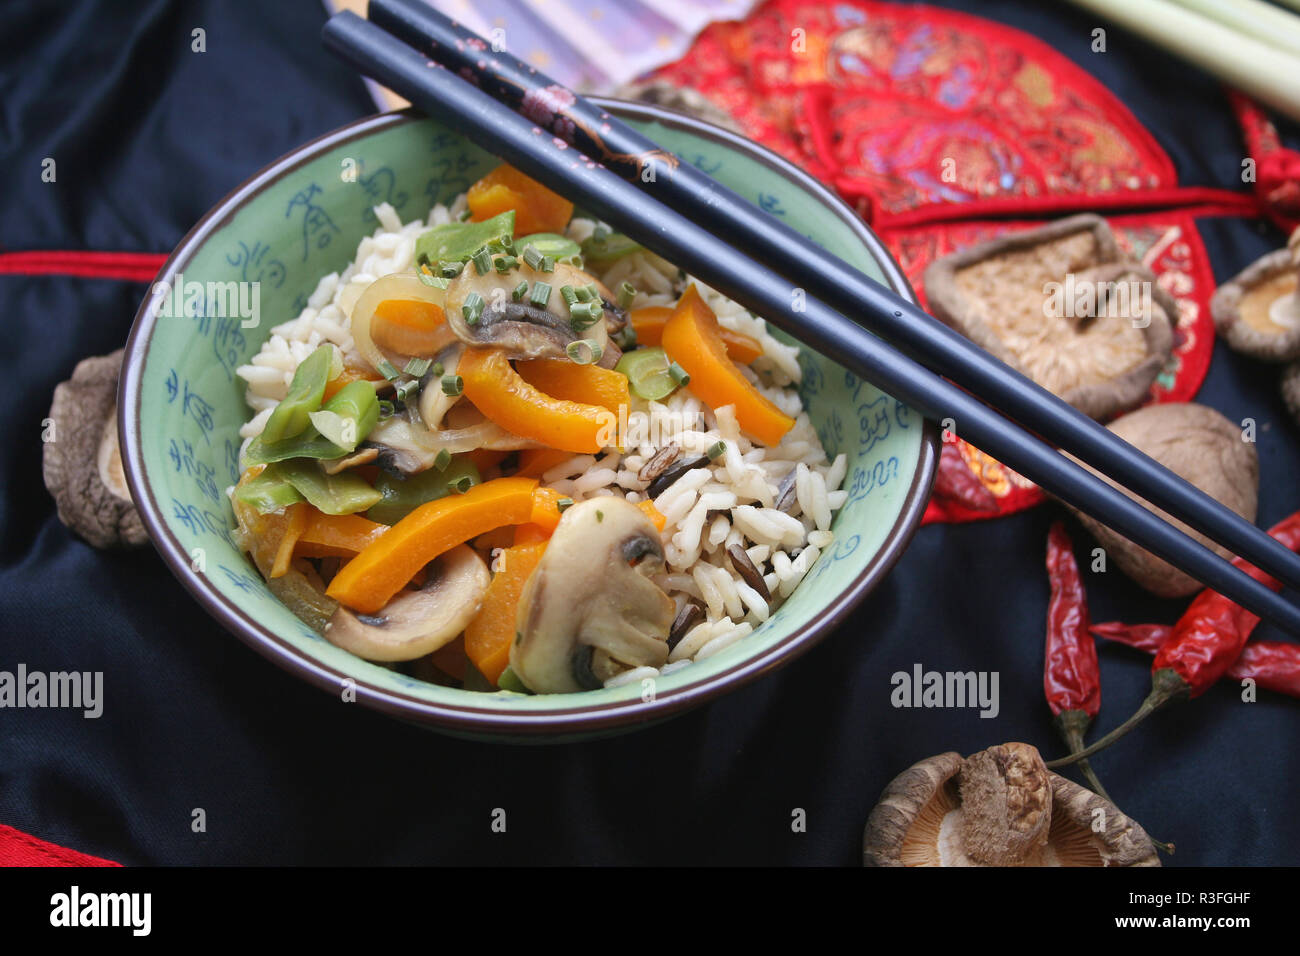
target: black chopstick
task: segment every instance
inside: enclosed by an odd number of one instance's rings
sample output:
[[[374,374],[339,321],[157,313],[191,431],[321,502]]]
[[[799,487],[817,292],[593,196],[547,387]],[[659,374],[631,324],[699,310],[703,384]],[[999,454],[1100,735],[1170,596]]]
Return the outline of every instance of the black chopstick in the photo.
[[[507,52],[493,49],[486,41],[420,0],[370,0],[368,14],[372,22],[464,77],[516,111],[525,111],[528,99],[559,120],[548,128],[632,183],[652,192],[659,202],[686,215],[724,241],[745,250],[778,273],[1002,412],[1287,584],[1300,588],[1300,557],[1230,509],[920,309],[687,163],[649,184],[642,179],[642,158],[659,150],[651,140]]]
[[[949,416],[963,423],[963,434],[983,449],[1062,498],[1256,614],[1300,634],[1300,610],[1120,492],[1011,423],[973,397],[904,356],[810,295],[799,312],[793,285],[678,213],[670,211],[597,163],[576,162],[572,151],[537,133],[536,125],[369,22],[344,11],[329,20],[322,33],[325,45],[348,62],[490,152],[571,199],[642,244],[818,350],[833,355],[846,367],[936,421]]]

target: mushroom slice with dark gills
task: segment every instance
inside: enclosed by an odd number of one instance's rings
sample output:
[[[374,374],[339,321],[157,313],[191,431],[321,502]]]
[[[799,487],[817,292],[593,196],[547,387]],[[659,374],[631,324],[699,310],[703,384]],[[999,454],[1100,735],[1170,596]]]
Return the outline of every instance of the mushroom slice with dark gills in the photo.
[[[472,347],[494,347],[503,349],[511,360],[544,358],[567,359],[567,346],[577,341],[586,340],[596,343],[604,353],[611,353],[607,323],[602,315],[582,328],[574,324],[561,290],[567,286],[576,290],[595,284],[603,299],[606,294],[593,277],[569,265],[557,263],[553,272],[541,272],[523,263],[502,273],[493,268],[481,275],[472,260],[446,289],[446,315],[450,328],[461,341]],[[543,297],[534,295],[540,282],[549,287],[544,304],[538,304]],[[528,289],[516,298],[516,291],[525,283]]]
[[[460,545],[445,553],[429,566],[425,583],[420,589],[400,592],[377,615],[359,615],[341,605],[325,627],[324,635],[330,642],[366,660],[384,662],[413,660],[435,651],[457,638],[480,609],[490,581],[488,569],[482,558],[468,546]]]
[[[516,640],[511,648],[510,665],[523,683],[536,693],[560,693],[600,688],[604,680],[625,668],[664,665],[669,652],[667,640],[675,612],[675,602],[649,579],[664,569],[664,555],[658,531],[641,510],[621,497],[600,497],[577,503],[566,510],[540,562],[525,585],[519,605]]]

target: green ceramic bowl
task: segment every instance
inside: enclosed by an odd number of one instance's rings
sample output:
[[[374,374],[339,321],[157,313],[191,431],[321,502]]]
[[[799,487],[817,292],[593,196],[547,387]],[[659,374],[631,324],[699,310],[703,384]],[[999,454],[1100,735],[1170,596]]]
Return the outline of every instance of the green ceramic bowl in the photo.
[[[128,345],[119,395],[121,443],[128,482],[153,541],[171,570],[221,623],[268,658],[333,694],[355,691],[355,700],[398,717],[457,734],[556,740],[617,730],[658,720],[717,696],[795,658],[824,636],[879,582],[900,555],[921,518],[937,460],[938,434],[918,413],[852,376],[830,358],[805,350],[801,394],[829,454],[847,453],[849,499],[834,521],[835,542],[788,601],[754,634],[710,658],[657,680],[651,694],[639,685],[551,697],[474,693],[428,684],[351,656],[308,629],[270,594],[252,564],[232,544],[233,516],[223,490],[237,480],[238,429],[249,415],[235,370],[257,351],[273,326],[296,316],[322,275],[347,266],[361,237],[377,228],[371,207],[387,200],[407,222],[461,192],[498,162],[453,131],[409,112],[369,117],[309,143],[266,168],[229,195],[187,235],[162,269],[160,283],[260,282],[260,323],[248,328],[232,306],[225,317],[156,316],[152,293],[139,310]],[[737,135],[662,108],[610,101],[603,105],[672,151],[902,294],[912,293],[883,246],[846,205],[789,163]]]

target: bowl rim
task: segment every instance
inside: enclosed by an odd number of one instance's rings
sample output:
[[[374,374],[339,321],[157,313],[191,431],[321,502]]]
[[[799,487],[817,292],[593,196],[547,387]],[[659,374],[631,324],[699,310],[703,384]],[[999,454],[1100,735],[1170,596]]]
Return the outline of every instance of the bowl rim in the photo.
[[[536,739],[632,729],[653,724],[718,697],[792,661],[825,638],[887,576],[919,527],[936,471],[941,438],[936,424],[924,419],[917,465],[898,517],[876,553],[845,588],[809,620],[760,653],[700,681],[657,695],[652,701],[635,700],[558,708],[541,712],[521,712],[490,706],[466,708],[427,701],[377,686],[308,657],[294,645],[261,624],[191,568],[189,553],[168,527],[145,475],[140,423],[143,371],[157,318],[148,307],[153,296],[147,293],[137,312],[126,346],[118,393],[119,437],[126,480],[147,532],[165,564],[206,611],[243,642],[287,671],[333,694],[352,682],[356,701],[388,715],[440,730],[473,735],[518,735]],[[771,150],[740,135],[690,115],[658,105],[593,96],[591,101],[628,119],[659,123],[735,149],[801,187],[841,218],[873,256],[893,291],[915,302],[916,297],[904,273],[879,238],[851,207],[817,180]],[[424,114],[411,108],[365,116],[305,143],[254,173],[213,206],[180,241],[152,282],[171,281],[209,237],[225,225],[262,190],[326,152],[355,139],[424,119]]]

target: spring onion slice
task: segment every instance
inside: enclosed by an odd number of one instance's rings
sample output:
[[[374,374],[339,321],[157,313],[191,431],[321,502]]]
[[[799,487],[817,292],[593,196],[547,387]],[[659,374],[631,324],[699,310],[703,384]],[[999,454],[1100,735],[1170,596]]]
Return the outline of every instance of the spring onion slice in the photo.
[[[648,400],[659,401],[671,394],[679,386],[670,373],[670,363],[664,349],[657,347],[647,347],[625,352],[614,369],[628,378],[630,390],[637,396]]]

